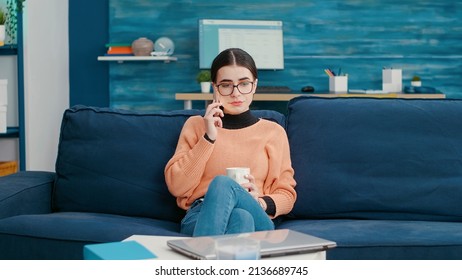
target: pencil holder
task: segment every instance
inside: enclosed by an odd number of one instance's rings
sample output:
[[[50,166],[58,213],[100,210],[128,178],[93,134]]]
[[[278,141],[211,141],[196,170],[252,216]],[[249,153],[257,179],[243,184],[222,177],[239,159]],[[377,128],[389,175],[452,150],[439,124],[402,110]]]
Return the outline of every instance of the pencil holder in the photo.
[[[402,69],[383,69],[382,71],[383,87],[383,91],[386,92],[398,93],[402,92]]]
[[[329,92],[338,93],[346,93],[348,90],[348,76],[330,76],[329,79]]]

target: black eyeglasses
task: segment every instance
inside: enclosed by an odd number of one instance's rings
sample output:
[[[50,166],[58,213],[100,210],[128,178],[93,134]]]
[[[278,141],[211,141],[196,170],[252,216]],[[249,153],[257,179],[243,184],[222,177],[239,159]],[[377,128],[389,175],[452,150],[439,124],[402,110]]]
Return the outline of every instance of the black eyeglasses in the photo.
[[[232,83],[225,82],[217,85],[217,89],[221,96],[228,96],[232,94],[235,87],[242,94],[248,94],[252,92],[254,86],[254,82],[247,81],[243,81],[235,85]]]

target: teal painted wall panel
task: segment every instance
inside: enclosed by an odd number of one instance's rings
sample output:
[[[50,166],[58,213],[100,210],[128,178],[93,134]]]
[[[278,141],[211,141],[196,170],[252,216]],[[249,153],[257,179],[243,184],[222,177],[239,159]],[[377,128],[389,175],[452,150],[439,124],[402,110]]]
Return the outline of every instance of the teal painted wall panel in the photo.
[[[282,20],[284,25],[285,69],[280,71],[260,71],[260,85],[287,85],[297,93],[305,84],[314,86],[317,92],[326,92],[328,85],[328,79],[323,68],[341,69],[349,74],[349,88],[363,88],[382,89],[382,67],[403,68],[403,85],[408,85],[414,74],[421,76],[424,86],[432,86],[447,94],[451,98],[462,98],[462,27],[459,20],[462,16],[462,1],[412,1],[408,0],[396,1],[349,0],[341,1],[326,0],[322,1],[254,1],[248,4],[237,1],[163,1],[137,0],[109,0],[109,37],[111,42],[131,42],[139,37],[147,37],[154,41],[161,36],[170,37],[176,44],[175,55],[179,61],[166,64],[159,62],[141,62],[109,63],[110,87],[110,102],[113,107],[143,110],[169,110],[182,108],[182,101],[174,101],[174,93],[200,91],[194,79],[198,69],[198,20],[202,18],[233,19]],[[256,103],[255,107],[277,106],[266,102],[264,106]],[[196,105],[202,107],[204,103],[200,102]]]

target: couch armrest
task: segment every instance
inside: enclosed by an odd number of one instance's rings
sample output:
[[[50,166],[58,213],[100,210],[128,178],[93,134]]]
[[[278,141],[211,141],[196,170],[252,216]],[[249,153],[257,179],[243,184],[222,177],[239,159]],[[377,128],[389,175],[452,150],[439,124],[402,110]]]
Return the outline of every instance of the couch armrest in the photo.
[[[3,177],[0,177],[0,219],[3,218],[24,214],[36,214],[51,213],[51,205],[52,189],[55,179],[55,173],[42,171],[24,171]]]

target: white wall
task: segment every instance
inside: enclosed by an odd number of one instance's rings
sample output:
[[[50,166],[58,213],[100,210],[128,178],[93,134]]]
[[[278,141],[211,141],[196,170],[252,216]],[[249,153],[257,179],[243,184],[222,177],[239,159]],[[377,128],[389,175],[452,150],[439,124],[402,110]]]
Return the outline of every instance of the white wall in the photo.
[[[24,84],[25,96],[26,158],[26,170],[37,170],[54,171],[60,127],[63,111],[69,107],[69,79],[68,14],[68,0],[41,0],[39,1],[26,1],[24,13],[24,74],[25,80]]]

